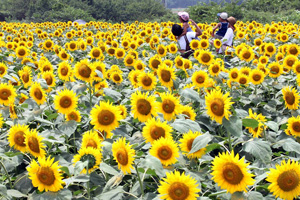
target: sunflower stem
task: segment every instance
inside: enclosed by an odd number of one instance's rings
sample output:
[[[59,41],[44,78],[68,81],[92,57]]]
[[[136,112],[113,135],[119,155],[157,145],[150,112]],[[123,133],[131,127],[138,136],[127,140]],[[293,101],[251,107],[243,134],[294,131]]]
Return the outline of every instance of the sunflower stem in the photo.
[[[138,171],[137,165],[134,163],[135,168],[139,182],[141,190],[141,194],[143,198],[144,195],[143,184]]]
[[[87,181],[87,190],[88,200],[91,200],[90,187],[90,181],[91,180]],[[89,159],[87,160],[88,162],[86,168],[87,173],[86,171],[86,173],[89,178],[89,166],[88,168],[89,164]]]
[[[229,150],[231,153],[232,149],[231,136],[231,135],[230,131],[227,131],[228,142],[229,146]]]
[[[0,164],[4,170],[6,174],[9,181],[10,187],[12,190],[13,188],[13,186],[9,175],[3,163],[2,162],[1,160],[0,163]]]

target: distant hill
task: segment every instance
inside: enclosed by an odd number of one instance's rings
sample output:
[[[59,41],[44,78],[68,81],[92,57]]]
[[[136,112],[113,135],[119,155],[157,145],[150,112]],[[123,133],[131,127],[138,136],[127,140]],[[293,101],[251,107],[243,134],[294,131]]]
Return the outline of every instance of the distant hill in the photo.
[[[187,8],[189,6],[193,6],[202,3],[209,4],[211,2],[216,2],[217,4],[221,4],[225,2],[230,3],[230,2],[234,2],[234,0],[183,0],[185,1],[179,0],[166,0],[167,8]],[[237,1],[239,6],[244,0],[236,0],[236,3]]]

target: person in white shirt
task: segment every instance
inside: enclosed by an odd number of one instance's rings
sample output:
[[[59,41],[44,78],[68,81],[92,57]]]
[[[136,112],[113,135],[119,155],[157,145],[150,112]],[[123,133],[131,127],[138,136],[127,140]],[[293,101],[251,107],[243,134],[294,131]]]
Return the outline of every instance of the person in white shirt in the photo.
[[[228,28],[224,36],[221,40],[222,44],[221,48],[218,51],[218,53],[222,53],[226,50],[227,46],[228,46],[232,47],[233,43],[234,33],[235,28],[234,26],[236,22],[236,19],[235,18],[231,16],[232,17],[227,18],[228,24]]]
[[[183,54],[187,51],[189,51],[190,50],[189,43],[198,36],[199,36],[203,33],[202,32],[197,24],[191,19],[190,18],[191,24],[195,26],[196,30],[196,32],[187,32],[186,35],[179,37],[182,33],[183,32],[183,28],[179,25],[178,24],[174,24],[172,27],[172,32],[175,37],[176,35],[177,40],[179,44],[180,48],[178,51]]]

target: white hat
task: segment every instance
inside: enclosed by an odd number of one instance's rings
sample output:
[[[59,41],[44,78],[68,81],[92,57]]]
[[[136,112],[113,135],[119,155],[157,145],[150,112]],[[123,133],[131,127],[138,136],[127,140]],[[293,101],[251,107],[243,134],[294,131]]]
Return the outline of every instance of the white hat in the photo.
[[[228,14],[225,12],[221,12],[223,13],[220,13],[219,17],[223,19],[227,19],[228,18]]]

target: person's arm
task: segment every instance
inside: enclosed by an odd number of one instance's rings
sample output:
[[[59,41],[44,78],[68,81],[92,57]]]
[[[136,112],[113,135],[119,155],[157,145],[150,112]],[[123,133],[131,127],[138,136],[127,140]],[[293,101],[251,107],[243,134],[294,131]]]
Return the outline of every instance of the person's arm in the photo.
[[[196,29],[196,37],[202,35],[202,31],[201,30],[197,24],[198,23],[195,23],[191,18],[190,20],[195,27]]]
[[[231,36],[232,38],[233,32],[232,28],[228,28],[223,38],[221,40],[223,46],[225,44],[229,46],[233,45],[228,43],[230,38]]]
[[[179,38],[184,35],[186,35],[187,31],[188,26],[189,27],[188,23],[183,23],[183,31],[181,35],[180,34]]]
[[[214,34],[215,30],[221,26],[221,23],[219,23],[213,28],[212,35],[211,33],[212,37],[214,37]]]

